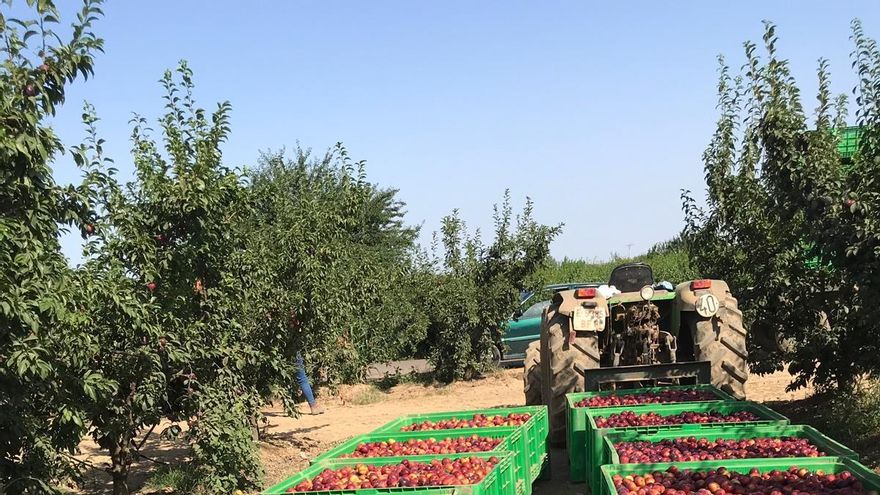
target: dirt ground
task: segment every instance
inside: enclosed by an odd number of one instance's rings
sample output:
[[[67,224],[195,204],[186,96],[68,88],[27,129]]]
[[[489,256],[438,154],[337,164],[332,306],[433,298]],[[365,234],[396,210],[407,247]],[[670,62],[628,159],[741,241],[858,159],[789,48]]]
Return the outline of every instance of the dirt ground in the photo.
[[[332,396],[326,393],[319,398],[328,411],[321,415],[303,414],[296,418],[288,417],[280,407],[269,408],[266,412],[269,423],[264,441],[260,444],[261,455],[266,471],[266,481],[272,485],[306,467],[313,458],[334,445],[355,435],[366,433],[403,414],[518,405],[523,404],[521,367],[500,371],[483,379],[446,385],[404,383],[382,390],[372,385],[347,386],[340,389]],[[760,402],[794,401],[807,398],[809,389],[787,394],[785,387],[789,382],[789,374],[782,372],[762,377],[751,376],[747,388],[748,399]],[[566,453],[561,451],[551,453],[553,479],[535,484],[535,495],[582,494],[585,486],[566,483],[567,476]],[[148,442],[144,451],[148,457],[171,460],[186,455],[182,445],[157,439],[155,435]],[[156,464],[144,459],[133,467],[132,486],[137,493],[168,493],[161,487],[144,487]],[[109,476],[98,470],[92,470],[81,493],[110,493]],[[83,460],[94,465],[100,465],[108,460],[90,439],[82,442]],[[303,404],[300,410],[308,412],[308,407]]]

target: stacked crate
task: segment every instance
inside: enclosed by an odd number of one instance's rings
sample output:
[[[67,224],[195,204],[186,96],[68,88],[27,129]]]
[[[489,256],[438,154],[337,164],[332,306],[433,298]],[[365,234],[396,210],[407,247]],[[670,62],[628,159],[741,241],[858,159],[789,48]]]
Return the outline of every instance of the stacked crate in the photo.
[[[566,398],[568,406],[567,425],[567,445],[569,460],[570,479],[575,482],[588,481],[590,473],[586,466],[594,464],[588,456],[591,451],[587,446],[590,440],[586,437],[588,425],[587,412],[618,406],[578,406],[579,403],[589,401],[593,399],[617,399],[616,403],[638,401],[640,397],[651,394],[656,398],[665,391],[682,392],[692,391],[702,396],[691,402],[714,402],[736,400],[732,396],[710,385],[692,385],[689,386],[651,387],[616,391],[586,392],[567,394]]]
[[[848,473],[852,480],[860,485],[859,489],[837,488],[830,487],[822,493],[847,493],[876,494],[880,489],[880,476],[855,460],[831,456],[827,457],[797,458],[740,459],[723,461],[689,462],[646,464],[610,464],[602,467],[603,481],[603,494],[621,495],[615,488],[617,477],[633,477],[651,473],[664,472],[672,468],[684,472],[688,471],[709,474],[716,473],[723,468],[731,475],[760,476],[777,472],[785,474],[792,469],[804,472],[803,478],[822,475]],[[810,490],[799,493],[815,493]]]
[[[524,406],[499,409],[486,409],[448,413],[437,413],[408,415],[397,419],[376,430],[376,432],[400,434],[405,426],[429,421],[438,422],[450,419],[466,420],[477,415],[489,416],[493,415],[530,414],[530,419],[518,428],[519,432],[512,433],[521,438],[521,444],[516,447],[519,454],[522,478],[528,486],[526,492],[530,493],[530,486],[541,474],[546,468],[548,461],[548,450],[547,439],[549,428],[546,406]],[[473,430],[469,428],[449,430],[432,430],[437,435],[449,436],[458,431],[468,432]]]
[[[707,480],[733,480],[733,495],[763,488],[773,491],[777,485],[783,490],[785,483],[826,484],[825,489],[833,493],[841,486],[841,493],[875,493],[880,487],[880,477],[859,463],[855,452],[808,426],[790,425],[787,418],[761,405],[746,401],[737,401],[715,387],[694,385],[573,394],[568,395],[568,447],[573,481],[585,481],[587,490],[594,495],[632,495],[664,493],[663,483],[688,488],[684,491],[673,489],[675,493],[726,493],[722,488],[706,485]],[[670,403],[657,399],[665,391],[678,391],[669,395],[685,398],[682,402]],[[698,400],[688,401],[682,390],[702,390],[694,395]],[[640,403],[639,394],[648,394],[653,403]],[[592,400],[589,407],[578,407],[598,396],[605,400]],[[677,424],[668,424],[665,418],[676,417]],[[634,425],[646,422],[653,425]],[[638,463],[649,459],[652,463]]]
[[[287,493],[292,490],[305,494],[347,494],[368,495],[416,491],[430,495],[531,495],[532,484],[546,469],[548,462],[547,435],[549,427],[546,406],[526,406],[519,407],[408,415],[396,419],[370,433],[352,438],[318,457],[311,467],[263,492],[267,494]],[[405,461],[413,463],[436,463],[442,459],[458,459],[475,457],[487,459],[493,457],[499,461],[491,472],[477,483],[446,488],[440,493],[435,493],[434,487],[396,487],[333,491],[302,491],[302,483],[317,476],[326,469],[337,470],[362,466],[383,466],[399,464]],[[350,457],[363,444],[377,444],[387,446],[390,442],[410,447],[416,441],[470,438],[474,436],[499,441],[492,451],[460,453],[430,453],[392,457]],[[517,425],[472,426],[475,417],[480,415],[492,423],[495,417],[508,418],[511,414],[520,419],[527,414],[529,418]],[[422,428],[433,428],[413,431],[413,425]]]

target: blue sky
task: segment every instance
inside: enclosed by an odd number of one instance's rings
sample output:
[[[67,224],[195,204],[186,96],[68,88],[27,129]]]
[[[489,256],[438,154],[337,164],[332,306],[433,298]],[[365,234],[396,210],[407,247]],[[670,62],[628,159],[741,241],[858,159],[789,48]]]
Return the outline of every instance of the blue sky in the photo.
[[[95,104],[107,150],[123,173],[131,172],[128,121],[134,111],[155,119],[162,111],[160,75],[186,58],[195,72],[199,104],[210,109],[221,99],[232,102],[232,136],[224,150],[228,166],[255,165],[260,151],[301,145],[321,152],[341,140],[355,159],[367,159],[370,180],[397,188],[408,205],[408,222],[422,225],[426,240],[444,215],[458,207],[469,226],[491,233],[491,208],[509,186],[518,207],[527,195],[535,199],[537,219],[547,223],[565,222],[564,232],[551,247],[554,257],[606,258],[613,252],[634,254],[676,234],[681,227],[680,189],[703,190],[701,155],[715,126],[716,55],[724,53],[735,68],[743,62],[742,41],[761,39],[764,18],[777,23],[781,53],[788,58],[807,98],[814,94],[817,58],[830,59],[835,92],[850,92],[856,80],[850,67],[850,20],[860,17],[870,35],[880,38],[880,3],[875,1],[603,2],[548,1],[540,2],[407,1],[337,2],[126,1],[110,0],[96,31],[106,40],[106,53],[97,58],[96,77],[73,88],[54,125],[68,146],[83,136],[79,121],[83,99]],[[71,182],[77,173],[67,154],[54,166],[58,182]],[[67,237],[64,250],[74,261],[80,259],[76,238]]]

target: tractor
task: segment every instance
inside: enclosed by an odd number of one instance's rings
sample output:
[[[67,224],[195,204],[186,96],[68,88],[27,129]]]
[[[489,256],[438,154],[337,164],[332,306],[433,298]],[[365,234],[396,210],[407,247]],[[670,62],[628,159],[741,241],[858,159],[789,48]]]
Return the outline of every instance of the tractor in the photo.
[[[525,353],[523,374],[526,405],[548,405],[550,425],[549,440],[553,445],[564,445],[566,436],[566,393],[671,384],[709,383],[738,398],[744,398],[744,385],[748,377],[746,331],[740,310],[726,283],[720,280],[694,280],[673,286],[667,282],[656,284],[651,266],[641,263],[628,263],[617,267],[612,271],[608,285],[603,287],[584,287],[556,292],[542,315],[540,339],[530,344]]]

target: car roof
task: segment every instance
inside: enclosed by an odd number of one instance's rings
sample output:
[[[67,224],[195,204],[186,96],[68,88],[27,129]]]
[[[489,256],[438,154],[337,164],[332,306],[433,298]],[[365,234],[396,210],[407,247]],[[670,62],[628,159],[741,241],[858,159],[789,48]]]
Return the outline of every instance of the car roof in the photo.
[[[554,291],[556,292],[564,290],[569,290],[578,288],[589,287],[599,287],[603,283],[593,282],[580,282],[576,283],[571,283],[553,284],[545,286],[544,289]]]

